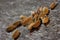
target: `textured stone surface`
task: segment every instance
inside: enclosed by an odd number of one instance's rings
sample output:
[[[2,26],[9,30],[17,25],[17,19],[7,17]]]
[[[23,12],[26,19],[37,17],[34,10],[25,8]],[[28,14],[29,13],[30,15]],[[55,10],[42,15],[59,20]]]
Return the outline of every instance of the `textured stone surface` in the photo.
[[[16,21],[17,20],[19,20],[19,16],[22,15],[24,15],[29,16],[31,11],[35,11],[38,7],[42,5],[42,6],[46,6],[49,7],[50,3],[54,1],[55,0],[0,0],[0,40],[13,40],[12,36],[11,38],[12,32],[11,33],[7,33],[6,30],[7,26],[12,23]],[[49,16],[50,20],[50,22],[47,26],[49,27],[47,27],[42,24],[39,30],[37,31],[35,31],[30,34],[28,30],[27,31],[26,27],[22,27],[24,26],[17,28],[17,29],[21,31],[22,34],[21,35],[17,40],[60,40],[60,0],[58,0],[57,4],[58,2],[58,4],[54,10],[50,10]]]

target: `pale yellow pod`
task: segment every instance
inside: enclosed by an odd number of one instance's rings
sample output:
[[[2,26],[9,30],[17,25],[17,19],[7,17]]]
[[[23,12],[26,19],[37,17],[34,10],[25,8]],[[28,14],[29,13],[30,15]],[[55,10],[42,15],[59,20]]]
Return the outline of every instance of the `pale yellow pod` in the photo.
[[[36,23],[33,23],[29,24],[27,28],[28,30],[32,30],[33,29],[33,25]]]
[[[34,23],[33,28],[37,28],[41,23],[40,20],[38,20]]]
[[[56,4],[57,3],[53,2],[50,4],[50,8],[53,9],[55,8]]]
[[[42,10],[43,11],[39,14],[39,18],[41,18],[48,14],[49,11],[47,7],[43,7]]]
[[[49,18],[47,16],[43,18],[42,19],[42,23],[48,23],[49,22]]]
[[[26,25],[32,21],[32,17],[31,16],[27,18],[23,21],[22,20],[22,25]]]
[[[13,33],[12,38],[15,40],[22,34],[17,30]]]
[[[43,14],[46,14],[44,15],[48,14],[49,10],[48,7],[43,7]]]
[[[30,30],[30,31],[34,28],[38,28],[41,23],[40,24],[40,20],[36,20],[38,21],[32,23],[28,26],[28,30]]]

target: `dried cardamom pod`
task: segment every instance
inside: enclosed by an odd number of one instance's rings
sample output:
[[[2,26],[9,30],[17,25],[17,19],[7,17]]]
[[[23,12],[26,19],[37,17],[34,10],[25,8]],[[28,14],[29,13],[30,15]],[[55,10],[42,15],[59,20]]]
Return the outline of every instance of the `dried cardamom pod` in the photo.
[[[34,23],[30,23],[32,24],[28,25],[27,29],[31,31],[33,28]]]
[[[5,30],[8,32],[14,31],[13,30],[17,27],[13,25],[9,25],[11,26],[7,26],[9,27]]]
[[[12,38],[15,40],[22,34],[17,30],[13,33]]]
[[[42,23],[48,23],[49,21],[49,20],[48,16],[44,16],[46,17],[42,17]]]
[[[17,21],[7,27],[6,31],[9,32],[13,31],[15,29],[20,25],[21,27],[21,21],[19,21],[21,20]]]
[[[41,23],[40,20],[38,20],[34,23],[33,28],[37,28]]]
[[[57,3],[53,2],[50,4],[50,8],[53,9],[55,8],[56,4]]]
[[[43,14],[46,14],[44,15],[48,14],[49,10],[48,7],[43,7]]]
[[[32,21],[32,17],[31,16],[27,18],[23,21],[22,20],[22,25],[26,25],[30,23]]]

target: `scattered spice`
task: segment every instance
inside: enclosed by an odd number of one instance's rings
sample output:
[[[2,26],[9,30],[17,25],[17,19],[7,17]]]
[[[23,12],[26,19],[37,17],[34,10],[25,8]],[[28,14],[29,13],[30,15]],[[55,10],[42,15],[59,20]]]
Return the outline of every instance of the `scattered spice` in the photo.
[[[38,8],[37,12],[33,11],[30,13],[32,13],[31,16],[28,17],[26,16],[21,15],[20,18],[21,20],[14,22],[11,26],[10,24],[6,30],[7,32],[11,32],[12,31],[16,28],[21,25],[23,25],[23,26],[28,24],[28,25],[27,29],[31,31],[34,27],[36,29],[42,24],[40,23],[46,24],[50,21],[49,20],[47,13],[48,15],[49,11],[48,7],[42,7],[42,6]],[[17,36],[18,38],[21,33],[17,30],[13,33],[12,37],[15,39],[17,39]],[[56,4],[55,2],[54,2],[50,4],[50,8],[53,9],[55,8]],[[41,21],[42,21],[42,22],[41,23]]]

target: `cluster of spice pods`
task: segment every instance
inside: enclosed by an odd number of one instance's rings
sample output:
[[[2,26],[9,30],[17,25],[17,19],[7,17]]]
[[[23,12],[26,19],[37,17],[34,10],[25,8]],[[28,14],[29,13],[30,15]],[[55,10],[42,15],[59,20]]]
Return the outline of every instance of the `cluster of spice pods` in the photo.
[[[11,32],[17,28],[19,26],[23,25],[23,26],[27,25],[28,26],[27,29],[31,31],[33,29],[38,29],[36,28],[40,27],[41,24],[47,24],[49,22],[49,18],[48,15],[50,10],[49,9],[48,7],[39,7],[37,11],[36,12],[34,11],[31,12],[31,16],[27,17],[28,16],[21,15],[20,18],[22,20],[19,20],[8,26],[9,27],[5,30],[8,32]],[[14,40],[22,33],[17,30],[13,33],[12,37]],[[54,9],[56,5],[56,3],[54,2],[52,3],[51,3],[49,7],[50,7],[50,9]]]

